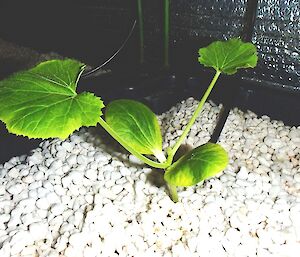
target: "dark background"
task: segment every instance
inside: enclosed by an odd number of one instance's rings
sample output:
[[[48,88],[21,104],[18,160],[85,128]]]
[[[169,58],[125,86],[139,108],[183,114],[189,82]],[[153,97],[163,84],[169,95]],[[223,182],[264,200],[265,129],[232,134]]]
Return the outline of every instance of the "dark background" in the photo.
[[[259,63],[256,68],[243,72],[232,78],[223,77],[219,84],[227,84],[211,97],[218,102],[231,101],[230,106],[237,106],[243,110],[250,109],[261,115],[266,114],[273,118],[282,120],[289,125],[299,125],[300,97],[300,67],[299,62],[300,46],[299,0],[238,0],[234,1],[224,0],[178,0],[170,1],[170,54],[171,66],[168,72],[163,71],[162,66],[163,47],[162,34],[163,1],[159,0],[143,1],[145,37],[145,54],[146,62],[143,66],[139,66],[138,37],[137,27],[124,48],[105,68],[113,71],[107,75],[81,80],[80,89],[94,91],[107,102],[116,97],[130,97],[144,100],[151,99],[149,104],[157,112],[164,111],[177,101],[191,95],[200,98],[203,89],[198,85],[206,85],[213,73],[202,68],[197,61],[197,53],[199,48],[206,45],[214,40],[240,36],[245,40],[256,44],[259,52]],[[136,1],[128,0],[100,0],[22,1],[11,0],[0,4],[0,38],[35,51],[25,54],[17,51],[9,56],[2,54],[0,62],[0,78],[4,78],[12,72],[32,66],[40,60],[38,53],[54,52],[67,57],[76,58],[92,66],[100,64],[111,56],[120,46],[127,36],[136,17]],[[1,123],[0,164],[15,155],[25,153],[38,143],[7,134]],[[29,58],[38,55],[34,60]]]
[[[252,79],[263,80],[276,86],[285,86],[299,90],[300,72],[299,60],[300,56],[299,43],[300,26],[299,19],[299,0],[293,0],[248,0],[214,0],[210,1],[200,0],[177,0],[170,1],[171,23],[170,31],[171,58],[173,62],[173,68],[184,69],[191,74],[198,71],[197,58],[197,51],[201,45],[205,45],[209,41],[237,36],[246,37],[257,45],[260,56],[260,63],[257,69],[249,71],[246,76]],[[66,56],[76,57],[91,64],[95,65],[109,57],[120,45],[126,36],[136,16],[136,1],[130,0],[86,0],[22,1],[11,0],[0,4],[1,38],[44,52],[49,51],[54,51]],[[162,0],[144,1],[145,43],[146,47],[145,52],[147,61],[158,65],[162,58]],[[137,33],[135,33],[124,54],[117,61],[133,61],[137,59]],[[249,27],[250,9],[257,4],[253,25]]]

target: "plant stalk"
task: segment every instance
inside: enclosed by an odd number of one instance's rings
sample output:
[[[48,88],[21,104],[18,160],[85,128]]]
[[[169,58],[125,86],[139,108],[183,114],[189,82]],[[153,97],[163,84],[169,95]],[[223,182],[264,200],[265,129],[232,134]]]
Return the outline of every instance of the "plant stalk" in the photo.
[[[178,196],[176,186],[173,186],[169,184],[165,181],[169,191],[169,195],[173,202],[178,202]],[[164,163],[166,162],[166,158],[164,154],[162,153],[164,152],[157,152],[159,153],[154,153],[154,154],[160,163]],[[172,164],[167,164],[168,166],[168,167]]]
[[[165,68],[169,68],[169,20],[169,10],[170,12],[169,4],[169,0],[164,0],[164,66]]]
[[[167,184],[169,189],[170,195],[171,198],[173,202],[177,203],[178,201],[177,187],[169,184]]]
[[[160,163],[165,163],[166,162],[166,158],[163,152],[160,150],[161,151],[153,152],[154,155]]]
[[[169,192],[170,197],[174,203],[178,202],[178,200],[177,187],[167,183],[168,182],[166,182]],[[154,154],[161,164],[162,163],[166,162],[166,160],[165,155],[161,152],[162,153]],[[170,166],[169,164],[168,166]]]
[[[155,168],[164,169],[168,167],[169,165],[168,166],[167,162],[161,163],[155,162],[136,151],[131,147],[120,137],[118,135],[100,116],[100,120],[99,122],[102,127],[117,141],[127,150],[139,159],[150,166],[154,167]]]
[[[199,103],[189,122],[181,135],[177,141],[173,148],[168,151],[168,156],[167,163],[172,163],[174,156],[180,146],[181,145],[188,134],[191,128],[200,112],[203,106],[211,92],[217,80],[221,73],[220,71],[216,71],[216,73],[213,78],[210,84]]]
[[[142,4],[142,0],[137,0],[137,5],[138,17],[139,35],[140,53],[140,64],[143,64],[144,62],[144,32],[143,17]]]

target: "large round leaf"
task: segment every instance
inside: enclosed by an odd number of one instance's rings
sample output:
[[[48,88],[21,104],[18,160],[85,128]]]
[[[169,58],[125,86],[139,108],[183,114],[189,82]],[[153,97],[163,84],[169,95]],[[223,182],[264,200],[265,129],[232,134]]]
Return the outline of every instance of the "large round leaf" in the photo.
[[[236,73],[238,68],[252,68],[256,66],[258,57],[255,45],[251,43],[244,43],[240,38],[234,38],[226,41],[217,41],[212,43],[208,46],[204,48],[199,49],[199,54],[200,56],[198,60],[202,64],[207,67],[213,67],[217,71],[230,75]]]
[[[160,128],[157,119],[155,115],[148,107],[141,103],[133,100],[122,99],[120,100],[116,100],[112,102],[106,107],[105,114],[105,119],[108,124],[129,146],[133,148],[138,152],[142,154],[152,154],[156,155],[162,152],[162,138]]]
[[[208,143],[194,149],[183,156],[166,170],[164,177],[167,182],[172,185],[177,186],[189,186],[194,185],[205,179],[210,177],[225,169],[228,163],[228,156],[226,152],[219,144]]]
[[[102,113],[101,110],[104,106],[102,101],[91,93],[76,94],[76,89],[78,80],[84,68],[83,64],[74,60],[66,59],[68,60],[53,60],[44,62],[29,70],[17,73],[0,82],[0,119],[5,123],[9,132],[19,135],[27,136],[31,138],[49,138],[53,137],[66,138],[75,130],[83,126],[94,126],[98,123]]]

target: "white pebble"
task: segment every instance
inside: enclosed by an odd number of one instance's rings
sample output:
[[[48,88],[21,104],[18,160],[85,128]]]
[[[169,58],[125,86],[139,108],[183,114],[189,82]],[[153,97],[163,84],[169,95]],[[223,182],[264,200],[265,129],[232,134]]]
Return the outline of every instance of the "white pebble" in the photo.
[[[48,209],[50,205],[47,199],[48,198],[43,197],[45,198],[41,198],[36,201],[36,205],[39,209],[46,210]]]
[[[51,207],[51,211],[55,217],[56,216],[57,216],[63,213],[66,208],[66,206],[62,204],[57,203],[57,204],[52,205]]]
[[[300,183],[300,171],[298,174],[297,172],[294,176],[294,180],[298,183]]]
[[[20,171],[16,168],[14,167],[8,171],[8,176],[14,179],[17,178],[18,178]]]
[[[74,146],[72,143],[68,142],[67,143],[66,141],[62,143],[62,147],[64,148],[69,152],[71,152]]]
[[[117,195],[118,194],[123,190],[123,187],[120,185],[117,185],[113,186],[111,190],[112,190],[113,193]]]
[[[143,165],[144,163],[136,157],[133,155],[129,155],[129,161],[133,164],[139,165]]]
[[[84,245],[86,241],[87,235],[86,235],[83,233],[75,233],[70,236],[69,241],[70,245],[72,245],[74,247],[78,248],[82,248]]]
[[[84,156],[84,155],[81,155],[77,156],[77,163],[80,164],[84,164],[84,166],[87,162],[87,157]]]
[[[237,179],[246,180],[248,176],[248,172],[247,168],[243,166],[244,167],[241,167],[239,172],[237,173],[236,177]]]
[[[35,240],[39,240],[44,239],[48,236],[49,228],[47,224],[42,222],[37,222],[29,225],[29,231],[31,235]]]
[[[71,155],[68,157],[66,161],[67,161],[67,163],[71,166],[75,165],[77,162],[77,156],[73,154],[74,155]]]
[[[12,186],[7,189],[7,190],[10,194],[15,195],[20,194],[23,189],[24,188],[22,184],[16,184]]]
[[[86,177],[91,180],[95,180],[93,181],[97,180],[97,171],[90,169],[88,169],[85,173],[85,177]]]

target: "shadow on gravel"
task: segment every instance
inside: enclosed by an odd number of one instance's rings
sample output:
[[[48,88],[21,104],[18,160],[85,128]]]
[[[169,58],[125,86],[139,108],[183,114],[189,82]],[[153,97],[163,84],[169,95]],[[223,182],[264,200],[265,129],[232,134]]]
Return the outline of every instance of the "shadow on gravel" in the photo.
[[[98,127],[94,127],[88,128],[88,132],[97,140],[92,140],[88,139],[87,142],[93,144],[93,146],[97,148],[101,147],[105,152],[109,154],[114,158],[116,158],[128,166],[139,168],[146,166],[144,165],[130,162],[128,158],[123,156],[125,155],[129,156],[131,154],[124,148],[114,139],[100,126],[96,126]]]
[[[94,145],[94,147],[100,147],[106,152],[111,155],[111,156],[116,158],[128,166],[134,167],[137,168],[141,168],[146,167],[146,164],[138,164],[130,162],[129,159],[124,157],[124,153],[125,154],[129,155],[130,153],[125,149],[106,132],[102,127],[98,126],[99,127],[89,128],[88,130],[96,140],[91,140],[89,139],[86,141]],[[164,176],[164,171],[160,169],[157,169],[153,168],[150,173],[147,174],[147,182],[151,184],[151,185],[159,188],[163,187],[167,187],[166,186],[163,176]]]
[[[128,158],[123,156],[131,154],[125,149],[105,131],[102,127],[98,126],[99,127],[88,128],[88,132],[92,134],[94,140],[89,139],[86,141],[94,145],[95,148],[100,147],[114,158],[115,157],[128,166],[138,168],[142,168],[146,166],[146,164],[139,164],[130,162]],[[151,172],[146,175],[147,182],[154,186],[158,188],[164,187],[167,191],[167,186],[164,177],[164,171],[160,169],[152,168]],[[191,146],[187,144],[183,144],[185,145],[181,145],[174,157],[174,162],[178,160],[182,156],[186,153],[192,150]]]
[[[155,169],[153,168],[151,172],[147,174],[147,183],[148,181],[151,185],[159,188],[167,186],[164,180],[164,171],[160,169]]]

